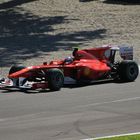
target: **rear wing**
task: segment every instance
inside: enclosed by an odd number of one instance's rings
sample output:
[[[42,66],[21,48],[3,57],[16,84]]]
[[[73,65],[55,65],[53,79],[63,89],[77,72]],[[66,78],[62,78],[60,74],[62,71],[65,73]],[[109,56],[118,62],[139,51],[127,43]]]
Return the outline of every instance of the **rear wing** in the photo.
[[[123,46],[119,46],[119,52],[122,59],[127,60],[133,60],[133,47],[131,46],[121,45]]]
[[[99,51],[98,49],[98,52],[102,52],[100,55],[103,55],[101,56],[107,60],[111,60],[113,62],[115,57],[116,51],[118,51],[120,56],[123,60],[133,60],[133,48],[132,46],[124,45],[105,45],[99,48],[101,50]],[[98,54],[98,57],[99,55],[96,51],[96,54]]]
[[[80,55],[80,58],[89,59],[96,59],[94,58],[101,60],[105,60],[109,61],[114,62],[114,58],[115,58],[116,51],[118,51],[120,56],[123,60],[133,60],[133,47],[128,46],[124,45],[103,45],[103,46],[95,48],[91,48],[87,49],[79,50],[77,48],[73,51],[73,55],[75,58],[79,58]]]

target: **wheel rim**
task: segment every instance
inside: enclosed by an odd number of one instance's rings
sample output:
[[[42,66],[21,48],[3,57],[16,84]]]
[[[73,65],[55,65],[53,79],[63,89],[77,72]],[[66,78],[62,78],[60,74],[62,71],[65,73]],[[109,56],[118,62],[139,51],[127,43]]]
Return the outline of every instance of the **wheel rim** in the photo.
[[[135,73],[134,67],[130,68],[130,75],[134,75]]]
[[[53,78],[53,82],[54,82],[56,87],[61,87],[62,84],[63,86],[63,77],[59,74],[58,74]]]
[[[131,65],[129,69],[129,75],[132,77],[137,77],[137,72],[138,74],[137,69],[134,65]]]

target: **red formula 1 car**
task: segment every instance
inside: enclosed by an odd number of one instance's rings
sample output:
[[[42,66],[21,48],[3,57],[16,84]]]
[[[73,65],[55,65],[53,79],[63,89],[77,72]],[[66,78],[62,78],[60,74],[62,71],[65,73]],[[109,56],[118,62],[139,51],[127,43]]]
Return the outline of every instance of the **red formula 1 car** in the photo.
[[[106,80],[110,79],[117,80],[125,82],[130,82],[134,81],[137,77],[139,73],[139,68],[136,62],[132,60],[133,58],[133,48],[129,47],[121,46],[122,47],[107,45],[106,46],[95,48],[79,50],[75,48],[73,52],[73,56],[71,57],[67,57],[66,59],[62,60],[51,61],[50,63],[44,62],[42,65],[25,67],[23,66],[12,66],[9,72],[8,78],[4,80],[4,78],[0,80],[0,87],[15,87],[21,89],[49,89],[53,91],[55,91],[60,90],[63,85],[64,84],[68,84],[86,82],[97,81],[102,80]],[[120,53],[121,58],[124,58],[120,61],[116,61],[115,54],[116,56],[116,52],[120,52]]]

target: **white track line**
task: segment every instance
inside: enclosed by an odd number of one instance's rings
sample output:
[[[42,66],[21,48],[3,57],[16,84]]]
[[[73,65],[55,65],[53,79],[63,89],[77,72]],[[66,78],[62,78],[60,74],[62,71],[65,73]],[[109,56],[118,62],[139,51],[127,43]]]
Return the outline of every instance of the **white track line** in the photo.
[[[106,102],[102,102],[90,104],[84,105],[79,106],[79,109],[81,107],[85,107],[96,106],[109,104],[114,103],[124,102],[136,100],[140,100],[140,95],[139,97],[127,98],[116,100],[114,100]]]
[[[104,138],[108,138],[115,137],[124,136],[135,135],[140,134],[140,132],[135,132],[137,133],[133,133],[123,134],[115,135],[100,137],[93,138],[85,139],[82,140],[96,140]],[[140,99],[140,97],[134,97],[136,98],[131,98],[118,100],[109,102],[100,103],[90,104],[91,105],[98,105],[111,103],[120,102],[133,100]],[[140,64],[139,66],[139,73],[140,71]]]
[[[135,135],[140,134],[140,132],[136,132],[134,133],[130,133],[124,134],[114,135],[101,137],[92,138],[86,139],[82,139],[85,140],[96,140],[106,138],[118,137],[123,136]]]

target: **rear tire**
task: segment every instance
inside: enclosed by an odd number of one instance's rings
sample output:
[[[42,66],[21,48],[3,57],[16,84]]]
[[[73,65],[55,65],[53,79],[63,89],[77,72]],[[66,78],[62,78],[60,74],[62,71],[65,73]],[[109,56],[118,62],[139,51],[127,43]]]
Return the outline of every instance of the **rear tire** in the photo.
[[[60,69],[54,68],[53,69],[49,69],[47,72],[47,76],[48,86],[50,90],[55,91],[56,91],[60,90],[64,83],[64,74],[63,73]]]
[[[139,68],[136,62],[135,61],[125,60],[126,61],[122,61],[119,66],[119,77],[122,82],[130,82],[134,81],[137,77],[139,73]]]

